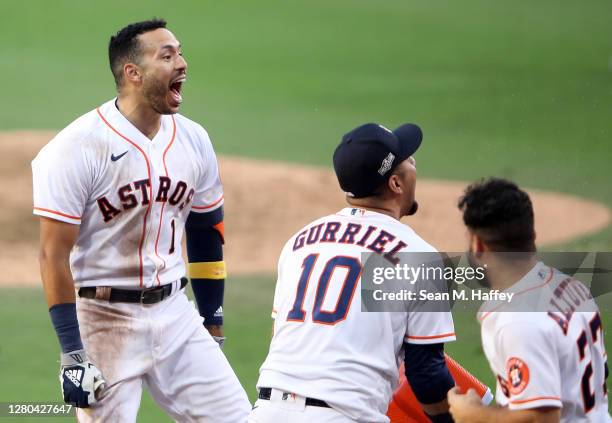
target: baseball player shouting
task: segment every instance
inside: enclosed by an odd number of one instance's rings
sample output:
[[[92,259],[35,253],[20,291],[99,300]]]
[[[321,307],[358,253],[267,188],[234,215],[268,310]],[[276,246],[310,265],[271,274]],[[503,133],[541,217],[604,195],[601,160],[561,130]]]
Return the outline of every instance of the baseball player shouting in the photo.
[[[514,294],[513,304],[488,302],[483,305],[479,314],[484,352],[498,381],[496,399],[500,407],[483,407],[473,392],[463,396],[454,390],[449,393],[451,412],[457,423],[498,422],[609,422],[606,380],[608,372],[601,316],[588,289],[580,282],[537,260],[535,253],[534,214],[529,196],[512,182],[500,179],[491,179],[470,185],[459,203],[470,237],[470,248],[475,264],[486,265],[486,285],[498,290]]]
[[[41,242],[40,267],[51,319],[62,348],[60,378],[64,401],[77,406],[78,421],[135,422],[144,383],[157,403],[177,422],[245,422],[250,406],[245,393],[222,351],[222,306],[225,272],[222,254],[223,230],[223,194],[215,153],[206,131],[196,123],[178,114],[187,67],[180,45],[163,20],[151,20],[128,25],[109,40],[109,61],[119,96],[75,120],[42,149],[33,162],[34,213],[40,217]],[[181,254],[181,237],[186,228],[190,275],[199,313],[184,294],[186,269]]]
[[[273,305],[274,333],[268,356],[261,367],[258,383],[259,397],[249,418],[252,423],[303,422],[389,422],[385,414],[398,376],[398,360],[403,351],[407,376],[417,397],[434,422],[450,422],[445,396],[454,383],[445,363],[443,343],[455,339],[452,317],[449,312],[393,313],[370,313],[361,311],[361,252],[372,252],[382,255],[403,252],[433,252],[437,251],[398,219],[417,211],[415,198],[416,168],[412,156],[421,144],[422,132],[416,125],[405,124],[393,132],[377,124],[365,124],[346,134],[334,154],[334,166],[341,187],[347,194],[348,208],[312,222],[289,239],[279,257],[278,276]]]

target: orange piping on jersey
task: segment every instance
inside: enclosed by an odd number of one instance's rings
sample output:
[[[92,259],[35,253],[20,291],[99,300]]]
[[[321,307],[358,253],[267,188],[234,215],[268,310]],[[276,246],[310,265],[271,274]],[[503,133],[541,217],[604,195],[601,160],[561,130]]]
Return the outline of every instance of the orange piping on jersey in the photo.
[[[536,397],[524,399],[512,400],[509,402],[512,404],[520,404],[537,401],[544,400],[552,400],[561,401],[561,398],[557,397],[546,396],[542,396],[540,397]]]
[[[424,340],[431,339],[435,339],[448,337],[455,336],[454,332],[450,333],[443,334],[430,336],[406,336],[405,339]]]
[[[549,270],[550,272],[548,277],[546,281],[541,284],[534,287],[528,288],[515,294],[516,296],[521,295],[532,290],[540,288],[548,284],[552,279],[554,273],[553,268],[549,266]],[[485,313],[482,317],[479,317],[479,318],[481,322],[488,317],[491,313],[495,312],[500,308],[504,306],[506,304],[501,304],[490,311]]]
[[[161,207],[160,218],[155,244],[155,253],[158,258],[163,262],[162,270],[166,268],[166,263],[164,259],[158,254],[158,244],[160,236],[162,223],[163,223],[163,215],[164,209],[166,202],[163,202]],[[173,129],[172,136],[170,142],[164,151],[162,158],[162,160],[165,172],[165,176],[168,177],[169,174],[166,163],[166,156],[175,139],[176,131],[176,124],[173,116],[171,116],[173,125]],[[162,284],[159,278],[159,271],[156,275],[158,286]]]
[[[213,207],[223,200],[224,196],[225,195],[221,195],[221,197],[217,200],[211,204],[206,206],[192,206],[192,208],[200,210],[203,210],[208,209]]]
[[[146,234],[147,217],[150,211],[153,202],[154,202],[152,185],[150,165],[147,155],[136,143],[122,134],[107,121],[102,114],[99,108],[96,108],[97,112],[104,123],[114,132],[129,143],[139,150],[145,159],[146,163],[149,182],[149,195],[150,201],[144,216],[143,229],[139,246],[139,273],[140,287],[144,286],[143,285],[144,269],[142,251]]]
[[[47,212],[61,216],[77,220],[81,220],[81,217],[69,215],[58,211],[56,211],[49,209],[37,207],[33,207],[35,211],[36,210]]]

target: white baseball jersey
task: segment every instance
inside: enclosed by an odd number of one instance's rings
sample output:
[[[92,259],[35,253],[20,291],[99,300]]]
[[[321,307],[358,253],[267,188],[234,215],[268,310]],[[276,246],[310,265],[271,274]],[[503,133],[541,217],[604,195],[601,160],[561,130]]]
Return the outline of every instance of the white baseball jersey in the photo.
[[[438,312],[405,313],[361,312],[361,252],[436,252],[434,248],[418,236],[412,229],[387,215],[355,208],[345,208],[338,213],[320,219],[310,224],[289,239],[281,253],[278,266],[278,277],[273,304],[274,334],[268,355],[261,368],[257,386],[274,388],[306,397],[324,400],[332,407],[354,420],[361,422],[387,422],[386,411],[398,378],[398,363],[404,342],[424,344],[447,342],[455,339],[454,328],[451,314]]]
[[[32,163],[33,174],[34,214],[81,226],[79,235],[70,257],[71,270],[77,287],[96,286],[151,287],[173,282],[186,274],[181,252],[181,242],[184,225],[189,212],[210,212],[223,205],[223,194],[216,157],[210,140],[205,130],[198,124],[178,114],[162,116],[160,129],[152,140],[146,137],[119,112],[114,99],[80,117],[63,130],[41,150]]]
[[[601,317],[587,288],[580,282],[540,262],[519,281],[506,292],[515,292],[514,301],[521,300],[526,304],[535,298],[539,312],[517,311],[507,311],[509,306],[494,306],[490,303],[485,303],[479,315],[482,331],[482,340],[485,354],[497,379],[496,401],[500,404],[514,410],[548,407],[561,407],[561,422],[610,422],[606,384],[606,355]]]

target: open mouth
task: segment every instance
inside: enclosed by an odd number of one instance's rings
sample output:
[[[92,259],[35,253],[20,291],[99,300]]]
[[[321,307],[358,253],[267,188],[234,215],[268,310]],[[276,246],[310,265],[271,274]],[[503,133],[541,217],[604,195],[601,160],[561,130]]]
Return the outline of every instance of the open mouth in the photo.
[[[182,97],[181,92],[183,83],[185,82],[186,78],[185,76],[181,76],[181,77],[171,82],[169,89],[170,93],[170,96],[173,101],[177,106],[181,104],[182,102]]]

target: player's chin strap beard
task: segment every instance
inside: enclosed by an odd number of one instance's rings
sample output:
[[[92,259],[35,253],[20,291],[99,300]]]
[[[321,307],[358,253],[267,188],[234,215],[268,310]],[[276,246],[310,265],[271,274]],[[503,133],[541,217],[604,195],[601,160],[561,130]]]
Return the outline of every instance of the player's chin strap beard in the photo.
[[[417,214],[416,213],[418,209],[418,202],[415,200],[414,200],[411,207],[406,215],[411,216],[415,214]]]

